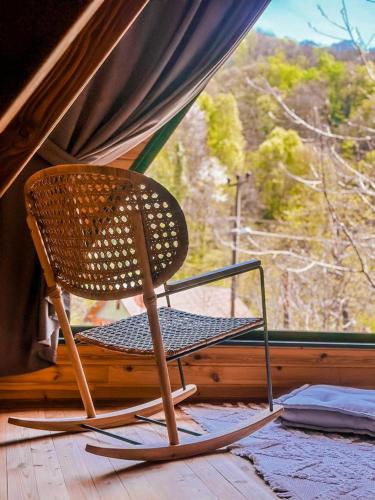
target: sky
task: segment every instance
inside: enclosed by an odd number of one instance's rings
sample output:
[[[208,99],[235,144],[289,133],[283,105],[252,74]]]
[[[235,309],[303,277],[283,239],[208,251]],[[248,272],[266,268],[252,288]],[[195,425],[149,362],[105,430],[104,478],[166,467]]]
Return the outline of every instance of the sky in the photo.
[[[277,37],[288,37],[299,41],[307,39],[324,45],[328,45],[338,41],[316,33],[309,27],[308,22],[312,23],[318,30],[336,36],[342,36],[340,29],[333,26],[323,19],[317,7],[318,3],[323,8],[329,17],[337,22],[341,21],[340,14],[342,0],[271,0],[270,4],[265,11],[254,27],[273,32]],[[365,41],[375,32],[375,2],[366,0],[346,0],[347,9],[349,14],[352,26],[359,28]],[[371,45],[375,47],[375,38]],[[344,38],[347,38],[344,33]]]

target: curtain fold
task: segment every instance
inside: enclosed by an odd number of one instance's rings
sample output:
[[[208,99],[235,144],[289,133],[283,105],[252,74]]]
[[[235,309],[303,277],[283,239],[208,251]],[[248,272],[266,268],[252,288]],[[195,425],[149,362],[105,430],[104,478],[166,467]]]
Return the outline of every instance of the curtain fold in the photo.
[[[67,163],[109,163],[157,131],[198,95],[215,72],[230,55],[271,0],[152,0],[63,118],[48,139],[0,201],[0,375],[23,373],[48,366],[55,358],[57,341],[56,324],[50,314],[44,296],[44,282],[25,221],[25,211],[23,203],[23,186],[26,179],[34,172],[52,164]]]

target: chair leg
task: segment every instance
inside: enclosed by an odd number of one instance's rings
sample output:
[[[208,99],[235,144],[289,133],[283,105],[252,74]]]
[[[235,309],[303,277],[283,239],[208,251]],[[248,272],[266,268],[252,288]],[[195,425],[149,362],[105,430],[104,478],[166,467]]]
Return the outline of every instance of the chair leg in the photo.
[[[182,388],[184,389],[186,388],[186,384],[182,365],[181,358],[177,358],[177,362],[178,366],[180,379]],[[167,304],[167,305],[170,309],[171,306],[171,303],[169,293],[168,295],[167,290],[166,283],[164,283],[164,291],[166,292],[166,296],[165,296]]]
[[[95,417],[96,414],[85,374],[81,362],[71,329],[65,310],[61,296],[60,290],[57,287],[49,294],[51,298],[58,317],[71,360],[80,394],[87,416],[88,417]]]
[[[264,337],[265,359],[266,367],[267,387],[269,408],[272,413],[273,409],[273,404],[272,383],[271,370],[270,365],[269,342],[266,305],[265,290],[264,271],[262,267],[259,267],[260,275],[261,292],[262,300],[262,313],[264,324]]]
[[[187,388],[186,387],[185,377],[184,375],[183,368],[181,360],[181,358],[178,358],[177,360],[179,372],[181,384],[183,389]]]
[[[56,311],[72,363],[81,397],[88,417],[95,417],[96,413],[78,352],[62,300],[60,288],[56,283],[53,271],[51,267],[40,232],[37,222],[32,214],[28,214],[27,219],[27,223],[30,230],[32,239],[42,268],[49,291],[48,294],[51,299]]]
[[[179,440],[171,388],[168,370],[164,348],[161,334],[160,325],[156,304],[156,297],[154,293],[152,297],[144,297],[144,300],[147,310],[153,345],[155,358],[157,365],[164,410],[170,445],[179,445]]]

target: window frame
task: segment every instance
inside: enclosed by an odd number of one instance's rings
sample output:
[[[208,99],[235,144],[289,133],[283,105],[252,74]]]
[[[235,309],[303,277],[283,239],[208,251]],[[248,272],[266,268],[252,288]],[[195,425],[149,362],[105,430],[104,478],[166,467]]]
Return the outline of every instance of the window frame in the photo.
[[[333,348],[346,348],[375,349],[375,333],[358,333],[338,332],[334,331],[330,332],[283,330],[269,330],[269,338],[270,346],[275,347],[290,347]],[[235,338],[221,342],[220,346],[252,347],[259,346],[263,346],[263,330],[259,329],[244,334]],[[86,325],[82,326],[74,325],[72,328],[73,335],[80,332],[94,327]],[[65,343],[60,329],[59,340],[59,344]]]
[[[269,339],[271,347],[340,348],[348,348],[375,349],[375,332],[369,333],[354,333],[331,331],[277,330],[269,330]],[[130,169],[141,173],[145,172],[161,149],[185,116],[197,98],[194,98],[158,131],[152,137],[143,150],[134,162]],[[263,334],[262,330],[255,330],[233,339],[224,341],[219,345],[224,346],[251,347],[263,345]],[[91,326],[78,326],[74,325],[72,328],[73,334],[92,328]],[[64,343],[60,330],[59,343]]]

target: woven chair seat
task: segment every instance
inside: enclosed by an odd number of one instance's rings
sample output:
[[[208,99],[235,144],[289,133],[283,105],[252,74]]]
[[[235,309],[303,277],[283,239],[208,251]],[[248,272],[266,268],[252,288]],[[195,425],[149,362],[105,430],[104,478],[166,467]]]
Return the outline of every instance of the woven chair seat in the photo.
[[[195,350],[196,348],[214,344],[219,341],[259,327],[263,325],[263,318],[226,318],[198,315],[167,307],[160,307],[158,311],[165,351],[167,359],[180,356]],[[84,342],[97,345],[111,350],[115,350],[138,355],[149,356],[153,355],[153,348],[147,313],[143,313],[102,327],[97,327],[87,330],[76,335],[77,339]]]

